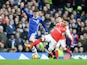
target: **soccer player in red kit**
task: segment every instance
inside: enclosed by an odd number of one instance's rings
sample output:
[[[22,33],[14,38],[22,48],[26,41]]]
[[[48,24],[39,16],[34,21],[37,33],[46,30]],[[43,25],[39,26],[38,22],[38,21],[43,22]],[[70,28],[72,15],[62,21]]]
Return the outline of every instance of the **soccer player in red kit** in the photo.
[[[67,37],[68,36],[71,41],[72,39],[72,35],[71,37],[70,31],[68,25],[68,23],[65,24],[67,24],[66,29],[66,30],[63,34],[62,32],[62,36],[61,36],[59,41],[58,42],[56,46],[55,53],[56,59],[58,59],[58,50],[61,44],[62,49],[69,53],[71,56],[72,54],[72,53],[69,48],[66,48],[66,40],[65,33]],[[62,26],[62,22],[58,22],[61,24]],[[68,20],[63,20],[65,21],[68,22],[66,21]]]

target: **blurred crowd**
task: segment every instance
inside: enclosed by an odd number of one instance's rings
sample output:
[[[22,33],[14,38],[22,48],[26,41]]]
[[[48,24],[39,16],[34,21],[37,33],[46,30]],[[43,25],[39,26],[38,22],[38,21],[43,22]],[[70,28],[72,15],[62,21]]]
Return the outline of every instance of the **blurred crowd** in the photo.
[[[0,52],[5,52],[3,51],[10,52],[27,52],[31,51],[31,50],[25,47],[24,44],[27,43],[28,43],[28,37],[27,39],[28,31],[29,24],[28,19],[29,19],[21,9],[22,5],[24,5],[27,10],[31,13],[33,14],[34,9],[35,10],[39,10],[40,15],[44,21],[44,23],[45,21],[48,29],[49,29],[49,33],[51,29],[55,26],[56,22],[55,17],[56,19],[59,15],[60,16],[65,19],[66,19],[70,20],[67,22],[69,22],[69,26],[73,40],[72,41],[67,38],[66,39],[67,47],[68,47],[75,53],[82,53],[87,51],[87,15],[86,10],[85,12],[80,5],[79,8],[73,8],[71,3],[66,3],[62,8],[60,7],[56,7],[53,5],[48,3],[47,0],[8,0],[3,4],[2,5],[0,9]],[[45,34],[45,32],[42,26],[43,25],[40,25],[38,33],[37,38],[39,37],[43,34]],[[38,51],[40,51],[39,47],[37,46]]]

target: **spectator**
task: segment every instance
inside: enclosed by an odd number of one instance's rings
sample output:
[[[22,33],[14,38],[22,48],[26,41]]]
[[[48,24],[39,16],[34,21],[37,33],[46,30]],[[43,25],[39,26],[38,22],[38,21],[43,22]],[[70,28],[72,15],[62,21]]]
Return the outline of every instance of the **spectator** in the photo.
[[[7,49],[7,52],[12,53],[13,53],[17,52],[17,48],[16,47],[14,48]]]
[[[6,52],[6,49],[4,48],[4,44],[0,39],[0,52]]]
[[[17,28],[19,23],[19,19],[20,18],[16,17],[15,16],[14,23],[15,28]]]
[[[21,17],[21,21],[23,28],[27,25],[25,24],[28,24],[26,20],[27,19],[23,17],[22,19]]]
[[[66,39],[67,48],[68,46],[71,50],[72,52],[74,49],[75,48],[75,52],[79,51],[78,50],[77,48],[74,47],[77,46],[78,38],[79,38],[76,32],[77,32],[76,29],[70,28],[71,36],[72,36],[72,40],[70,40],[67,36]]]
[[[17,52],[23,52],[23,45],[18,45],[17,50]]]
[[[83,47],[84,47],[84,51],[87,51],[86,49],[87,49],[87,38],[86,37],[87,36],[86,33],[84,35],[80,35],[80,39],[79,40],[83,44]],[[84,35],[85,35],[85,36]]]
[[[15,48],[15,38],[14,34],[12,34],[9,39],[8,42],[8,48]]]
[[[76,29],[73,29],[72,34],[73,41],[72,39],[71,43],[74,47],[75,46],[77,45],[78,39],[78,35],[75,33],[77,32]]]
[[[22,23],[19,23],[17,28],[18,28],[20,33],[24,32],[23,31],[23,28]],[[16,29],[16,31],[17,31],[17,30]]]
[[[7,36],[9,39],[10,37],[10,35],[15,33],[15,28],[12,22],[10,20],[9,23],[6,28]]]
[[[21,34],[21,38],[25,40],[28,40],[28,29],[29,28],[25,27],[23,32]]]
[[[7,46],[6,41],[7,43],[7,38],[6,33],[3,32],[3,28],[4,27],[0,26],[0,40],[5,44],[5,48]]]
[[[79,41],[77,46],[75,46],[74,51],[76,53],[83,53],[84,51],[84,50],[83,46],[81,42],[80,43]]]
[[[24,45],[24,43],[22,38],[20,38],[20,34],[18,33],[15,34],[16,39],[15,37],[15,44],[17,48],[18,46],[19,45],[25,46]]]
[[[30,51],[29,48],[25,48],[25,52],[29,52]]]

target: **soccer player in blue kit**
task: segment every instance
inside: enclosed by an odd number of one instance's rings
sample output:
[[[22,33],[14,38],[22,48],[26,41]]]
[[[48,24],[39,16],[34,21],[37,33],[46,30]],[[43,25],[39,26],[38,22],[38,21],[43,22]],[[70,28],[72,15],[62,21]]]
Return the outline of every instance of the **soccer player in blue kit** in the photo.
[[[46,24],[39,15],[39,12],[38,11],[34,11],[34,14],[29,13],[25,8],[22,8],[22,10],[29,18],[29,22],[28,35],[28,39],[30,42],[34,42],[36,40],[36,36],[39,28],[40,23],[39,25],[40,22],[44,28],[47,33],[48,31],[48,30],[46,26]],[[33,47],[32,49],[32,53],[33,52],[37,54],[37,51],[35,47]],[[25,46],[26,46],[26,45],[25,44]]]

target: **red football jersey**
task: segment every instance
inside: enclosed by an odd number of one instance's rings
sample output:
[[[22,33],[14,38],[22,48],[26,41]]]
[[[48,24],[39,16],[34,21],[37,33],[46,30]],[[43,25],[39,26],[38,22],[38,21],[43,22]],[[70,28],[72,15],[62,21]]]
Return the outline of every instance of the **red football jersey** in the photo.
[[[57,25],[55,26],[53,31],[51,33],[52,38],[57,42],[62,38],[62,32],[63,34],[66,30],[66,26],[65,28],[64,23],[57,23],[59,24],[55,24]]]

